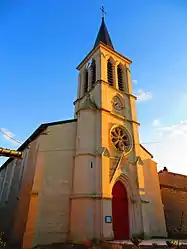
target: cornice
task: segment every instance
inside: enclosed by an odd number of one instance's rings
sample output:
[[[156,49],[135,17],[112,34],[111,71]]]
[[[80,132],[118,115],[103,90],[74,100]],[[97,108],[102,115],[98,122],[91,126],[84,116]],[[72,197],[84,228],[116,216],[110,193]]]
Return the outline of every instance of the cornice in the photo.
[[[114,89],[116,92],[121,94],[124,95],[134,98],[136,101],[137,99],[138,98],[134,95],[133,94],[122,91],[121,91],[118,89],[114,87],[109,85],[106,81],[102,80],[98,80],[95,84],[94,86],[96,86],[98,84],[104,83],[106,85],[110,88]],[[79,101],[85,97],[85,95],[77,99],[73,102],[74,105]],[[87,94],[91,93],[94,89],[95,88],[91,88],[88,92]]]

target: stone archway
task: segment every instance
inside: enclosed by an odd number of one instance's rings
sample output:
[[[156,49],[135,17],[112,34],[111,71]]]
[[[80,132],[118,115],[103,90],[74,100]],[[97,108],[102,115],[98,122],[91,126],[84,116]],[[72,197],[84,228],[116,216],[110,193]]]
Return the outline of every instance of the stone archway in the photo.
[[[124,185],[123,185],[121,181],[117,181],[114,185],[112,191],[112,221],[113,225],[114,239],[116,240],[120,240],[129,239],[130,230],[129,225],[129,208],[127,192]]]

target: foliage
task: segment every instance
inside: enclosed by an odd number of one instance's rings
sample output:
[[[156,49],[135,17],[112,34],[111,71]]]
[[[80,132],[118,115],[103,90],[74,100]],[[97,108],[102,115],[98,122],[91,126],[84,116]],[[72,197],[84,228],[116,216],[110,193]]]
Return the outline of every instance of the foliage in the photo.
[[[6,243],[4,239],[4,233],[0,232],[0,249],[2,249],[6,248]]]
[[[187,247],[187,245],[185,244],[181,244],[180,247],[180,249],[186,249]]]
[[[91,244],[95,246],[100,244],[100,242],[97,238],[93,238],[91,241]]]
[[[176,247],[176,242],[171,240],[166,240],[166,243],[169,248]]]
[[[140,243],[142,242],[143,238],[142,234],[138,234],[140,235],[133,235],[131,239],[131,241],[135,246],[135,247],[139,248]]]

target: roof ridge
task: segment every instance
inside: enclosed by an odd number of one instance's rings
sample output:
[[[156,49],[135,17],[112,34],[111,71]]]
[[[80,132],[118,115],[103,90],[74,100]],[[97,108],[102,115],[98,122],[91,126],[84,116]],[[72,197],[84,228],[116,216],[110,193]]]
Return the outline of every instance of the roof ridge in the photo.
[[[22,145],[15,151],[22,151],[27,147],[29,143],[33,141],[37,136],[49,126],[51,126],[55,125],[68,123],[75,122],[78,120],[76,119],[71,119],[69,120],[56,121],[54,122],[44,123],[39,126],[38,127],[26,140],[26,141],[22,143]],[[0,167],[0,171],[4,168],[13,160],[15,159],[12,158],[10,158],[4,162],[4,164]]]

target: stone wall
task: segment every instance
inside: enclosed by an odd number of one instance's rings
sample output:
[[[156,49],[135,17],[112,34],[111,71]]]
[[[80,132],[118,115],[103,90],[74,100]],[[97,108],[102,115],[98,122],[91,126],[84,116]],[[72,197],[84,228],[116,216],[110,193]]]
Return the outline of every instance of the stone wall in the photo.
[[[164,210],[168,235],[168,236],[172,237],[175,236],[182,236],[187,233],[187,208],[186,210],[187,204],[187,176],[182,175],[169,172],[166,170],[159,172],[159,177],[162,199],[162,201],[164,206]]]
[[[50,126],[46,129],[45,133],[38,138],[39,146],[36,157],[34,178],[31,190],[31,196],[28,211],[26,226],[23,241],[23,248],[30,248],[37,245],[41,245],[64,242],[67,238],[70,226],[69,224],[70,210],[70,201],[72,186],[73,162],[74,164],[76,129],[76,122],[72,122],[68,123],[64,123],[57,125]],[[30,168],[32,168],[30,164]]]
[[[0,225],[0,231],[4,232],[6,237],[9,238],[11,237],[13,233],[13,229],[16,216],[16,212],[18,205],[20,201],[20,193],[22,182],[23,176],[23,172],[26,164],[27,158],[27,154],[28,150],[26,149],[24,152],[24,156],[22,160],[17,159],[13,159],[7,166],[1,168],[0,171]]]
[[[166,227],[162,202],[161,195],[160,196],[159,182],[156,163],[152,160],[147,158],[144,162],[143,167],[143,171],[145,186],[144,188],[145,194],[141,193],[142,205],[144,208],[145,215],[147,222],[146,222],[149,226],[149,235],[153,237],[167,237]]]

